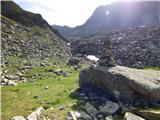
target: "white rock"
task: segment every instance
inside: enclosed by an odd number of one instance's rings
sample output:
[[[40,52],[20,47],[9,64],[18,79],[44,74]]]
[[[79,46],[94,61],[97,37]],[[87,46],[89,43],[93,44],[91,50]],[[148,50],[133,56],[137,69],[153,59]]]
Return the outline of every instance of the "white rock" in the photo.
[[[40,114],[44,111],[43,107],[41,107],[36,110],[36,111],[31,113],[27,118],[27,120],[39,120]]]
[[[27,120],[22,116],[16,116],[12,118],[10,119],[12,120]]]
[[[75,116],[78,118],[82,117],[81,116],[81,114],[79,112],[75,111],[74,112]]]
[[[110,115],[106,117],[105,120],[114,120],[114,118]]]
[[[126,112],[124,116],[124,120],[145,120],[145,119],[138,116],[129,112]]]
[[[17,83],[13,82],[15,81],[9,80],[7,84],[11,86],[17,86]]]
[[[87,58],[92,61],[96,61],[96,62],[100,59],[98,58],[93,55],[88,55]]]

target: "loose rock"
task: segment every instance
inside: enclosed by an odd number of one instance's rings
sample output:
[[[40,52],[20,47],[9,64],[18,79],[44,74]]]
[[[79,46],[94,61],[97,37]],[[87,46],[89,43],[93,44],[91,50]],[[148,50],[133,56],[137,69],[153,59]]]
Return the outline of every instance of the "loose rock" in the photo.
[[[127,112],[126,114],[125,112],[124,119],[125,120],[145,120],[145,119],[133,114],[129,112]]]
[[[27,120],[22,116],[16,116],[12,118],[10,119],[12,120]]]
[[[27,118],[27,120],[39,120],[41,114],[44,110],[43,107],[39,107],[36,111],[31,113]]]
[[[85,109],[88,114],[92,116],[95,116],[98,112],[98,111],[94,106],[89,103],[86,103],[85,105]]]
[[[104,106],[100,106],[99,110],[100,108],[100,112],[101,112],[105,115],[111,115],[115,113],[119,108],[120,107],[119,104],[109,101],[107,101]]]

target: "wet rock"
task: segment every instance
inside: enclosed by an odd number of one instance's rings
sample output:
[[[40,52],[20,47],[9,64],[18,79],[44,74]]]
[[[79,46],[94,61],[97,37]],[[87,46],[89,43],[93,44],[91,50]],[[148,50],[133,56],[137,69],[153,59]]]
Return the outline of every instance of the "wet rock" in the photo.
[[[115,113],[119,108],[120,107],[119,104],[109,101],[107,101],[104,106],[100,106],[99,108],[100,112],[101,112],[105,115],[111,115]]]
[[[125,112],[124,119],[125,120],[145,120],[145,119],[138,116],[129,112],[127,112],[126,114]]]
[[[10,119],[12,120],[27,120],[22,116],[16,116],[12,118]]]

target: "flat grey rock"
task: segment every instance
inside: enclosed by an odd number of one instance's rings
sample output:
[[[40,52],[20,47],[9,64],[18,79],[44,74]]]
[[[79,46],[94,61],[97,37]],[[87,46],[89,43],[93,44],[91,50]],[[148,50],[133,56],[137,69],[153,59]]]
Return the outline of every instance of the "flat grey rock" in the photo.
[[[108,67],[100,66],[92,67],[82,70],[80,74],[80,78],[79,83],[80,87],[84,88],[89,86],[89,85],[97,87],[104,90],[104,91],[117,99],[117,92],[118,94],[118,99],[119,99],[127,103],[132,103],[141,100],[148,103],[149,102],[153,103],[154,102],[159,102],[160,100],[160,71],[150,70],[144,70],[136,69],[120,66],[116,65],[118,66],[112,67]]]

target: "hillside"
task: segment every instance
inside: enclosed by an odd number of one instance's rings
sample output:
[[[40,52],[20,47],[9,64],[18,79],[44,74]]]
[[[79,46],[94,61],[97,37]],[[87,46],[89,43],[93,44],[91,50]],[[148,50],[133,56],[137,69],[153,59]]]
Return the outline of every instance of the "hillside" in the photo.
[[[116,2],[109,5],[104,6],[100,6],[97,8],[95,10],[90,18],[83,24],[74,28],[70,28],[66,26],[54,26],[53,24],[53,28],[56,28],[61,34],[69,39],[73,40],[79,38],[98,32],[100,32],[108,30],[108,31],[112,30],[121,29],[125,29],[131,27],[133,28],[143,26],[160,25],[160,21],[159,17],[160,13],[160,2],[158,1],[145,1],[141,2]]]
[[[53,64],[64,63],[66,63],[70,55],[70,50],[67,45],[64,41],[60,36],[57,31],[52,28],[51,27],[41,16],[41,15],[25,11],[13,2],[11,1],[2,1],[2,6],[1,25],[2,23],[1,39],[2,45],[1,43],[2,55],[2,66],[3,76],[8,75],[14,75],[18,72],[20,68],[27,66],[33,67],[34,66],[40,66],[41,63],[49,61]]]
[[[55,30],[42,18],[40,14],[36,14],[29,12],[26,11],[21,8],[13,2],[11,1],[8,2],[2,1],[2,17],[1,15],[2,21],[2,53],[5,55],[4,58],[9,55],[11,56],[14,55],[20,57],[24,57],[35,58],[37,57],[42,58],[42,56],[45,58],[49,57],[52,58],[60,57],[60,59],[63,55],[64,59],[69,56],[68,55],[69,51],[66,44],[56,30]]]
[[[102,47],[103,41],[107,40],[111,40],[114,56],[116,60],[117,64],[125,66],[134,67],[159,67],[160,65],[160,56],[159,58],[160,50],[159,46],[160,44],[160,26],[156,26],[158,27],[140,27],[135,29],[131,29],[123,30],[124,31],[119,30],[112,32],[103,32],[94,34],[73,42],[71,48],[72,48],[72,52],[75,56],[79,56],[81,53],[81,56],[86,55],[94,55],[99,56],[99,51],[100,51]]]
[[[53,29],[41,15],[26,11],[12,1],[1,1],[1,47],[1,77],[0,84],[2,92],[1,99],[1,116],[2,120],[123,120],[159,120],[160,118],[160,62],[160,28],[158,14],[155,2],[148,7],[148,4],[153,2],[143,2],[147,4],[140,3],[140,8],[138,3],[134,3],[139,6],[136,10],[136,15],[131,15],[133,19],[127,19],[128,23],[124,25],[117,23],[115,26],[115,21],[106,22],[106,7],[110,7],[112,19],[119,20],[124,18],[119,16],[119,3],[112,5],[98,7],[93,15],[84,25],[71,29],[66,26],[62,27],[56,26],[65,32],[62,37],[54,27]],[[75,41],[67,43],[63,36],[71,38]],[[42,9],[46,9],[49,5],[44,6],[37,2]],[[47,1],[51,5],[56,4],[56,1]],[[64,9],[64,5],[56,6]],[[146,19],[141,20],[144,14]],[[29,3],[22,3],[27,6]],[[136,68],[129,68],[125,66],[134,67]],[[72,1],[66,1],[72,4]],[[121,27],[125,29],[116,29]],[[118,5],[115,9],[114,5]],[[105,19],[103,18],[105,11]],[[128,28],[131,24],[132,28]],[[152,11],[153,6],[154,10]]]

